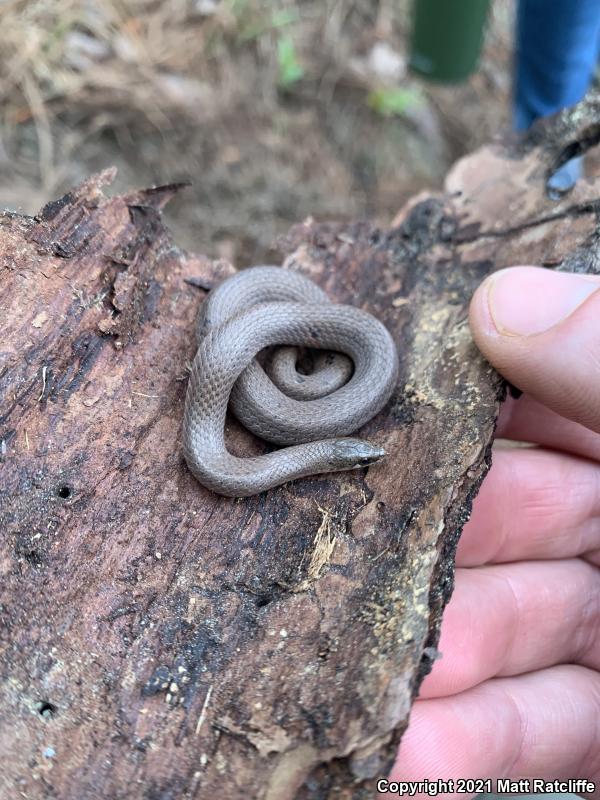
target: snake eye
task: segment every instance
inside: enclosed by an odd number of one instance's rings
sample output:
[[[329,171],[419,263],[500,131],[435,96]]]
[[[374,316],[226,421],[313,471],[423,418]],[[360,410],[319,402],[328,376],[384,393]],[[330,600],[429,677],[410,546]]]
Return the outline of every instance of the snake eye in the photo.
[[[343,469],[350,469],[368,466],[380,460],[385,454],[385,450],[380,447],[358,439],[344,439],[336,442],[333,457],[333,462],[339,465],[341,464]]]
[[[359,466],[367,466],[372,464],[380,460],[381,456],[378,452],[378,454],[374,454],[370,456],[365,456],[359,459]]]

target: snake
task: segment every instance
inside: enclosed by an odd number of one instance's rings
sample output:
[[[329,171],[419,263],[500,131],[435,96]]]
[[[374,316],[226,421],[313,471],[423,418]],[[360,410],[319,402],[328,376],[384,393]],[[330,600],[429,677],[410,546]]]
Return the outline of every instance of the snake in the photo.
[[[368,467],[387,455],[383,446],[349,436],[376,415],[390,399],[398,378],[398,357],[394,340],[385,326],[370,313],[350,305],[333,303],[322,289],[302,273],[276,266],[254,266],[241,270],[212,289],[201,305],[196,325],[197,351],[190,368],[183,418],[183,455],[192,474],[204,486],[218,494],[231,497],[248,497],[306,476]],[[243,458],[228,451],[225,429],[228,406],[241,423],[259,438],[283,447],[258,455]],[[314,371],[308,375],[301,368],[303,359],[313,362]]]

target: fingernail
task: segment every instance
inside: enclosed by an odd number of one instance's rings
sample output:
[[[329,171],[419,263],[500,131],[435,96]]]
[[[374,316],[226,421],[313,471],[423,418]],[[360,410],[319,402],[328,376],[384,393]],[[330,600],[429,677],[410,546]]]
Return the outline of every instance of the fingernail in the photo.
[[[490,314],[497,330],[500,334],[527,336],[537,334],[547,330],[566,318],[588,297],[600,288],[598,283],[579,275],[557,272],[535,267],[514,267],[502,270],[495,274],[489,282],[487,295]]]

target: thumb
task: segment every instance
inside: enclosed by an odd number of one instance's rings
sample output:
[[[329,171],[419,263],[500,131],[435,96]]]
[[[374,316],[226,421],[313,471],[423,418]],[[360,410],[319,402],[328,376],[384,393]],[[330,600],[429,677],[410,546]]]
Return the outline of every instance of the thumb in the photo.
[[[484,355],[501,374],[517,387],[559,414],[600,433],[600,276],[556,272],[536,267],[521,266],[501,270],[487,278],[474,293],[470,308],[470,323],[475,342]]]

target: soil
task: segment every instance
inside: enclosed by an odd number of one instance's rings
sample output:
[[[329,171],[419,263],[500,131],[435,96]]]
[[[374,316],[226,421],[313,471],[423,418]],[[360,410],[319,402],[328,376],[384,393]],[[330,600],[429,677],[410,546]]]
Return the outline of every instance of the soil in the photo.
[[[97,19],[113,10],[108,0],[95,4],[93,18],[75,14],[81,3],[63,0],[69,10],[68,23],[53,9],[51,22],[28,8],[42,43],[32,68],[36,91],[24,81],[3,99],[3,150],[0,154],[0,206],[35,214],[45,202],[97,170],[116,164],[119,173],[111,192],[175,181],[189,181],[191,185],[170,204],[165,215],[180,245],[213,257],[226,257],[239,266],[274,260],[273,241],[303,218],[347,220],[367,218],[388,224],[406,199],[420,190],[439,187],[451,163],[509,126],[513,2],[505,0],[494,2],[479,69],[467,82],[456,86],[434,85],[409,71],[410,2],[338,2],[266,3],[259,0],[197,1],[183,14],[179,3],[124,2],[122,19],[106,32]],[[416,97],[402,110],[373,107],[373,97],[405,88]],[[122,39],[133,32],[155,59],[150,65],[124,51]],[[62,24],[60,54],[52,62],[44,39],[50,27]],[[292,42],[292,70],[299,66],[299,74],[285,76],[280,47]]]

